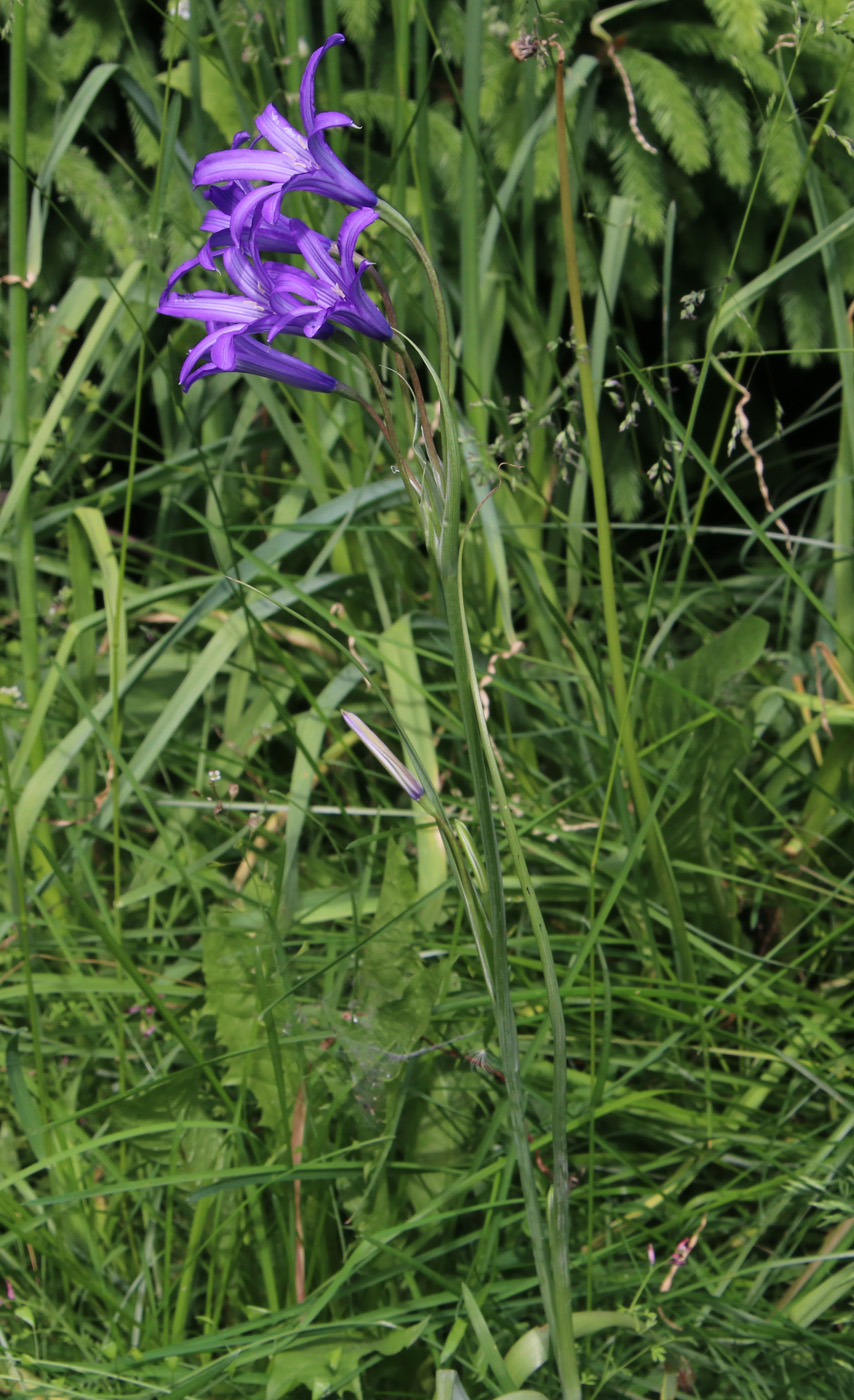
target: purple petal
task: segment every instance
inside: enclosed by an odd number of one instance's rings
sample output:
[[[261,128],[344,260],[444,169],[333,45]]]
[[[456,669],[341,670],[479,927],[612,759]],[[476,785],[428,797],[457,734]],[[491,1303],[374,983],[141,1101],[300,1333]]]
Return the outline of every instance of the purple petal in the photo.
[[[296,175],[310,173],[313,164],[308,157],[299,163],[285,153],[254,148],[250,150],[233,150],[216,152],[202,158],[196,165],[193,176],[193,186],[209,185],[225,180],[259,180],[274,184],[284,184]]]
[[[377,195],[343,164],[328,145],[324,133],[334,127],[353,126],[351,118],[340,111],[317,114],[315,104],[315,77],[320,61],[329,48],[345,42],[342,34],[333,34],[309,59],[300,87],[300,108],[305,134],[301,133],[270,103],[256,120],[257,132],[275,148],[271,151],[258,150],[254,141],[248,148],[243,144],[247,133],[238,133],[230,150],[216,152],[202,158],[194,169],[194,185],[214,185],[223,180],[244,185],[243,195],[247,194],[246,182],[254,180],[294,190],[305,190],[355,206],[375,206]],[[278,216],[278,206],[264,214],[273,223]],[[208,197],[223,209],[226,201],[208,192]]]
[[[311,136],[328,128],[347,126],[352,127],[357,125],[347,114],[331,111],[315,116]]]
[[[216,338],[211,345],[210,354],[211,363],[218,369],[225,372],[234,371],[236,359],[235,343],[236,336],[232,333]]]
[[[419,780],[397,757],[370,727],[354,713],[342,710],[341,715],[349,727],[366,746],[380,763],[412,800],[419,800],[424,794],[425,790]]]
[[[179,384],[186,390],[191,381],[189,377],[196,363],[206,354],[210,351],[220,337],[229,332],[219,329],[202,338],[187,354],[179,376]]]
[[[159,309],[162,314],[185,318],[198,319],[213,323],[249,325],[264,315],[264,306],[249,298],[224,292],[203,290],[184,294],[175,293],[163,296],[159,304]]]
[[[230,225],[230,214],[223,212],[218,209],[213,209],[206,212],[200,226],[200,231],[204,232],[213,233],[229,229]],[[225,192],[217,187],[211,187],[218,194]],[[211,190],[206,197],[210,198]]]
[[[306,66],[300,85],[300,95],[299,100],[301,118],[305,132],[310,137],[315,127],[316,114],[315,107],[315,76],[320,62],[331,47],[346,43],[345,36],[340,33],[335,33],[328,37],[324,44],[311,55]]]
[[[351,214],[346,216],[341,225],[337,241],[341,261],[343,265],[349,267],[353,266],[356,242],[360,234],[378,218],[374,210],[367,208],[354,210]]]
[[[244,336],[236,339],[236,367],[244,373],[256,373],[291,385],[321,392],[333,392],[338,386],[338,381],[332,376],[294,357],[249,337]]]
[[[311,164],[306,136],[298,131],[279,111],[273,104],[269,104],[256,119],[256,126],[260,134],[280,153],[292,158],[297,168],[309,168]]]
[[[161,301],[161,311],[163,301],[171,292],[172,288],[178,280],[193,268],[199,265],[200,255],[199,255],[183,263],[171,274]]]
[[[338,286],[345,280],[342,267],[331,257],[314,230],[307,229],[298,235],[298,249],[317,277]]]
[[[214,258],[215,252],[230,245],[230,234],[220,233],[211,236],[199,252],[198,263],[208,271],[216,273],[218,271]]]
[[[377,195],[345,166],[343,162],[336,156],[322,134],[319,132],[309,138],[309,147],[312,155],[326,177],[323,189],[319,189],[316,184],[311,186],[319,193],[323,193],[344,203],[358,206],[375,206],[377,201]]]
[[[265,203],[270,197],[270,186],[263,186],[251,190],[236,204],[231,217],[231,230],[232,240],[238,243],[243,239],[247,225],[257,217],[259,206]],[[276,197],[276,203],[278,207],[281,196],[278,190]],[[296,221],[288,220],[291,226]],[[265,222],[272,223],[268,218]]]
[[[220,366],[212,358],[229,358],[231,371],[254,374],[296,387],[324,393],[333,392],[338,386],[338,381],[328,374],[246,335],[233,335],[219,330],[204,338],[187,356],[179,380],[185,391],[197,380],[221,372]],[[228,350],[218,345],[220,338],[230,339]],[[213,352],[211,359],[199,364],[208,349]]]
[[[268,305],[271,286],[270,279],[264,275],[264,264],[259,261],[252,263],[240,247],[227,247],[222,253],[224,269],[241,294],[259,303],[259,313]]]

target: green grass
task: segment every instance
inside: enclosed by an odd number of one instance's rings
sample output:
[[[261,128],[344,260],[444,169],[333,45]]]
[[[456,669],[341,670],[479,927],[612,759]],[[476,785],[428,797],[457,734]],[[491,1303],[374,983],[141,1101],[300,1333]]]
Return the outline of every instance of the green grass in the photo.
[[[513,7],[291,3],[283,11],[194,3],[189,17],[118,5],[95,34],[77,9],[30,12],[27,42],[12,27],[9,151],[29,177],[12,183],[7,210],[12,274],[5,336],[0,557],[6,583],[0,656],[5,873],[0,881],[0,1394],[52,1397],[436,1397],[569,1396],[541,1330],[570,1300],[583,1397],[699,1395],[718,1399],[849,1394],[854,1224],[852,481],[850,160],[854,105],[844,17],[767,6],[625,5],[590,34],[593,8],[562,5],[538,27],[566,47],[569,184],[560,213],[552,51],[517,66],[506,48],[522,23]],[[436,268],[449,323],[448,394],[421,374],[446,471],[460,448],[459,508],[442,496],[444,547],[430,548],[389,447],[358,403],[217,375],[181,395],[176,377],[196,330],[155,314],[168,269],[197,250],[200,207],[187,182],[195,160],[299,82],[296,33],[313,48],[338,23],[350,40],[321,72],[319,107],[350,110],[362,124],[337,149],[412,224]],[[365,237],[405,333],[444,371],[442,330],[420,256],[390,223]],[[419,775],[433,797],[413,805],[340,719],[352,709]],[[393,356],[371,345],[402,447],[424,448]],[[379,410],[369,373],[344,352],[302,342],[294,351],[343,375]],[[624,84],[598,48],[617,35],[653,157],[632,138]],[[570,286],[590,329],[590,375],[571,351]],[[322,200],[300,195],[298,213],[331,233],[338,226]],[[673,1251],[696,1235],[694,1247],[663,1293]],[[694,94],[695,53],[718,100]],[[468,685],[469,669],[489,711],[484,733]],[[745,388],[751,451],[733,416]],[[569,211],[577,229],[577,258],[563,255]],[[569,1204],[569,1249],[561,1245],[560,1191]],[[758,451],[774,511],[767,513],[756,478]]]

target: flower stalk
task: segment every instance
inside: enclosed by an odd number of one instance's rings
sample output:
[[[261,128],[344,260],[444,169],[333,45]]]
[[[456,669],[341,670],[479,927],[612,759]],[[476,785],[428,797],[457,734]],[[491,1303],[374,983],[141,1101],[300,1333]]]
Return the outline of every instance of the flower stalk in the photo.
[[[12,417],[12,473],[16,476],[26,453],[29,437],[28,391],[27,166],[27,54],[26,39],[27,5],[21,4],[13,8],[11,23],[10,64],[8,306],[10,350],[10,398]],[[39,678],[34,536],[28,488],[20,500],[16,514],[16,576],[21,635],[21,648],[25,699],[31,707],[35,704],[39,688]],[[32,765],[38,767],[45,753],[40,735],[33,744]]]
[[[507,1089],[509,1112],[535,1266],[561,1383],[563,1400],[578,1400],[581,1394],[573,1332],[569,1271],[569,1175],[566,1138],[566,1032],[558,981],[547,932],[501,778],[483,710],[465,615],[460,567],[462,547],[459,528],[462,470],[462,458],[451,406],[441,381],[436,380],[447,438],[446,491],[437,560],[442,587],[485,866],[487,914],[493,951],[496,1021]],[[512,1004],[505,900],[493,795],[536,939],[544,973],[553,1043],[553,1108],[552,1127],[555,1186],[547,1248],[526,1123],[517,1028]]]
[[[580,1388],[573,1331],[569,1267],[569,1176],[566,1135],[566,1032],[558,979],[548,935],[504,789],[483,710],[466,619],[462,588],[460,515],[464,466],[459,424],[450,400],[450,341],[444,300],[435,267],[408,222],[347,170],[328,147],[324,133],[329,127],[351,124],[343,113],[316,114],[313,85],[320,58],[344,37],[334,34],[309,60],[300,87],[301,134],[269,105],[256,121],[257,138],[239,132],[230,148],[200,160],[193,181],[206,187],[210,209],[201,226],[208,239],[197,256],[182,264],[172,275],[159,305],[164,314],[202,321],[206,333],[190,353],[179,377],[183,388],[220,371],[243,371],[323,393],[339,392],[364,406],[385,436],[404,479],[440,579],[475,803],[480,850],[453,830],[418,761],[413,773],[356,714],[341,711],[346,723],[413,801],[426,800],[443,836],[463,900],[495,1012],[511,1126],[535,1268],[560,1379],[562,1400],[579,1400]],[[553,1045],[552,1130],[555,1180],[546,1231],[529,1143],[517,1029],[512,1002],[505,896],[494,802],[538,946],[546,989]],[[404,236],[422,261],[433,294],[440,351],[438,372],[423,359],[436,384],[441,414],[441,444],[434,441],[421,384],[396,323],[392,304],[379,278],[384,311],[366,294],[361,278],[370,265],[356,255],[356,240],[378,216]],[[324,340],[333,337],[355,351],[369,371],[377,396],[379,413],[348,386],[272,343],[282,335]],[[415,406],[406,403],[410,433],[423,476],[414,475],[396,432],[387,395],[375,368],[349,338],[354,332],[391,345]],[[344,219],[336,243],[282,212],[283,196],[304,189],[355,207]],[[236,290],[178,291],[179,280],[196,268],[227,275]],[[281,261],[282,255],[299,257],[305,267]],[[262,137],[273,149],[257,147]]]

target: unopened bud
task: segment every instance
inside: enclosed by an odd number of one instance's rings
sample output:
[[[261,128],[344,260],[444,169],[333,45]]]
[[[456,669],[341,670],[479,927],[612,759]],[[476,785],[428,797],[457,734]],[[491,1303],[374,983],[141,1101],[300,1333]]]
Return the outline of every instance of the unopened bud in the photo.
[[[419,800],[424,794],[424,788],[414,774],[397,758],[383,741],[357,716],[351,712],[341,710],[342,718],[412,800]]]

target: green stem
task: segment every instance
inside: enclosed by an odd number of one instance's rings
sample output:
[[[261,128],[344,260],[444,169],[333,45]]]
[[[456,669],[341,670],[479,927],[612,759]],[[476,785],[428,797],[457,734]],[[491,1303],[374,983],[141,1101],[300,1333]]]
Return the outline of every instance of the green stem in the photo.
[[[567,1034],[561,992],[547,928],[538,902],[497,763],[479,695],[473,657],[463,611],[461,580],[458,576],[459,607],[466,658],[466,672],[479,732],[480,750],[485,756],[502,826],[536,940],[544,977],[553,1045],[552,1135],[553,1145],[554,1183],[549,1222],[550,1254],[553,1319],[550,1323],[552,1343],[565,1399],[572,1400],[581,1394],[574,1340],[570,1278],[569,1169],[567,1146]],[[462,694],[463,683],[458,671],[458,683]]]
[[[558,985],[544,924],[533,890],[494,757],[480,702],[462,596],[459,529],[462,462],[449,402],[440,383],[439,392],[446,429],[446,495],[437,557],[469,761],[487,878],[487,913],[492,943],[496,1022],[508,1096],[508,1107],[534,1261],[560,1378],[563,1400],[579,1400],[580,1390],[575,1353],[569,1285],[568,1216],[568,1169],[566,1155],[566,1038]],[[504,828],[543,958],[554,1041],[554,1100],[555,1206],[551,1234],[551,1261],[545,1244],[539,1200],[528,1140],[517,1030],[512,1003],[505,902],[497,834],[490,787],[491,776]]]
[[[412,246],[424,266],[433,297],[436,315],[439,338],[439,378],[446,393],[450,394],[450,352],[448,322],[444,300],[436,271],[426,249],[405,217],[385,201],[379,198],[376,206],[378,215],[391,227],[403,235]]]
[[[34,953],[30,939],[28,899],[22,856],[17,839],[16,825],[14,819],[9,822],[10,829],[8,859],[11,878],[10,883],[12,914],[17,926],[24,972],[27,1014],[31,1032],[38,1098],[43,1122],[47,1122],[50,1116],[41,1037],[41,1023],[35,987],[33,963]],[[5,727],[0,722],[0,770],[3,774],[8,810],[13,813],[13,794],[10,773]]]
[[[486,766],[469,678],[470,647],[461,603],[457,551],[443,548],[439,566],[454,669],[460,698],[462,720],[469,760],[487,881],[487,914],[492,948],[496,1019],[503,1072],[506,1078],[510,1124],[514,1140],[534,1261],[550,1329],[555,1336],[551,1285],[538,1196],[527,1133],[517,1031],[512,1005],[505,907],[497,837]]]
[[[460,514],[463,466],[459,436],[444,378],[425,361],[436,383],[441,408],[445,464],[437,484],[441,489],[440,518],[422,511],[428,544],[439,570],[485,867],[487,937],[492,957],[491,993],[508,1096],[509,1119],[516,1152],[533,1257],[561,1384],[562,1400],[580,1400],[581,1393],[574,1342],[569,1271],[569,1178],[566,1135],[567,1100],[566,1031],[559,984],[546,928],[509,807],[484,716],[465,616],[461,576]],[[492,796],[493,792],[541,955],[553,1038],[553,1140],[555,1184],[547,1249],[528,1136],[517,1029],[513,1010],[504,889]],[[452,860],[465,872],[457,841],[443,831]],[[480,956],[484,941],[470,909],[470,917]],[[405,233],[408,227],[392,209],[388,222]],[[427,260],[428,276],[442,306],[435,270]],[[440,340],[447,347],[447,326],[440,325]]]
[[[28,360],[27,175],[27,0],[20,0],[12,10],[10,54],[9,135],[9,266],[8,303],[10,356],[9,383],[12,422],[12,478],[21,491],[15,509],[15,536],[13,550],[14,584],[17,598],[24,698],[32,712],[41,688],[37,573],[29,475],[24,473],[29,444]],[[54,852],[53,834],[46,820],[38,823],[38,846],[34,848],[33,861],[40,875],[50,869],[39,847]],[[41,729],[31,739],[31,772],[39,767],[46,753]]]
[[[483,442],[486,436],[487,412],[479,402],[483,393],[481,362],[482,343],[479,260],[480,208],[480,176],[477,140],[481,85],[483,35],[482,5],[479,0],[468,0],[465,9],[465,26],[463,59],[460,247],[460,280],[462,307],[462,358],[465,399],[477,401],[469,406],[467,415],[477,438]]]
[[[9,378],[12,419],[12,476],[18,476],[29,443],[28,387],[27,194],[27,55],[26,40],[27,6],[24,0],[13,7],[11,22],[9,138],[9,274],[8,297],[10,360]],[[28,487],[20,498],[15,517],[15,576],[19,614],[24,694],[30,708],[36,703],[40,683],[39,668],[38,619],[34,535]],[[32,763],[37,768],[45,755],[41,734],[34,741]]]
[[[193,1295],[197,1265],[207,1237],[207,1218],[213,1201],[213,1197],[205,1197],[196,1205],[188,1238],[184,1260],[175,1298],[174,1309],[171,1331],[171,1341],[174,1346],[184,1340],[190,1305]]]
[[[556,126],[562,220],[572,320],[575,335],[578,375],[587,439],[589,469],[594,502],[600,570],[602,609],[618,725],[618,742],[622,748],[627,775],[639,820],[644,823],[651,809],[635,745],[620,636],[606,480],[580,282],[570,184],[562,55],[556,66]],[[678,891],[657,821],[648,826],[647,850],[670,920],[678,976],[683,980],[694,982],[693,960]]]

